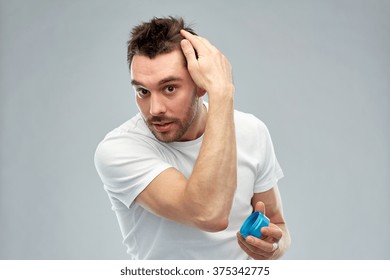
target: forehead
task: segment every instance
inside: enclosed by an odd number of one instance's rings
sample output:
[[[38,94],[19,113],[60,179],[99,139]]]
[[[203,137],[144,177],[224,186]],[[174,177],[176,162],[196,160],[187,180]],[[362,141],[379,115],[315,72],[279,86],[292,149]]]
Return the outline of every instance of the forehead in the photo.
[[[145,85],[153,85],[164,79],[166,77],[173,76],[177,76],[183,79],[188,78],[189,74],[185,64],[185,60],[184,56],[181,51],[177,50],[166,54],[159,55],[154,58],[150,58],[144,55],[134,55],[131,65],[131,76],[132,80]]]

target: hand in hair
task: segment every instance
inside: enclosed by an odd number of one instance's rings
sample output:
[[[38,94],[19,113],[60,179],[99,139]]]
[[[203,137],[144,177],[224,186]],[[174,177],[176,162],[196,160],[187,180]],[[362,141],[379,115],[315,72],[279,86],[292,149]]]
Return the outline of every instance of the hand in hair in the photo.
[[[181,30],[181,34],[186,38],[181,41],[181,47],[187,61],[189,73],[196,84],[201,88],[208,92],[209,98],[222,97],[234,93],[234,88],[232,78],[232,72],[231,65],[227,58],[215,47],[206,39],[192,34],[184,30]]]

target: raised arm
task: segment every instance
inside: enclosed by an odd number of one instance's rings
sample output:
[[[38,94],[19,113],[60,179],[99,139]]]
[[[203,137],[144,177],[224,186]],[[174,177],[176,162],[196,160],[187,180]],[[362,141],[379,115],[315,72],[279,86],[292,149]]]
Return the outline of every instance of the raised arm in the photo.
[[[187,180],[178,170],[171,168],[164,171],[159,175],[138,195],[136,202],[157,215],[182,223],[194,226],[207,231],[219,231],[225,229],[228,225],[228,220],[237,183],[237,164],[233,101],[234,93],[230,63],[218,50],[205,39],[182,31],[182,35],[186,38],[181,43],[182,50],[186,58],[189,72],[196,85],[208,92],[209,105],[202,145],[191,175]]]

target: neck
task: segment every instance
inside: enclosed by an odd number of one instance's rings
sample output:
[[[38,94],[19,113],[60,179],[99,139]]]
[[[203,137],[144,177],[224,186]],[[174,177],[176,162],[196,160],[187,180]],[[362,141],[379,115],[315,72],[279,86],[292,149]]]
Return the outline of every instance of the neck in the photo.
[[[202,98],[199,98],[197,106],[197,111],[192,122],[190,129],[183,138],[184,141],[189,141],[194,140],[202,136],[205,130],[207,118],[207,109],[203,103],[203,102]]]

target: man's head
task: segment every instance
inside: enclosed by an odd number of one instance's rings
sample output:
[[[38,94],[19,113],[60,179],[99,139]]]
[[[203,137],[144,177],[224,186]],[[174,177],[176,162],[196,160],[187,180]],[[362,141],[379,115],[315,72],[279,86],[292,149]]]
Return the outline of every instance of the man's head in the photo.
[[[185,38],[180,34],[180,30],[183,29],[193,34],[196,34],[191,27],[187,26],[182,18],[166,17],[168,18],[159,18],[155,17],[151,21],[143,23],[134,27],[131,33],[131,37],[127,44],[128,47],[127,52],[127,60],[130,67],[134,55],[144,55],[150,58],[153,58],[161,54],[169,53],[176,49],[180,49],[180,41]]]
[[[180,43],[183,38],[179,30],[184,29],[194,34],[192,30],[184,25],[183,19],[169,18],[155,18],[148,22],[135,27],[132,32],[132,36],[128,43],[128,59],[132,81],[136,95],[136,102],[146,124],[157,139],[163,142],[186,141],[195,139],[203,133],[205,123],[203,103],[198,101],[206,92],[195,84],[187,68],[187,61],[181,49]]]

